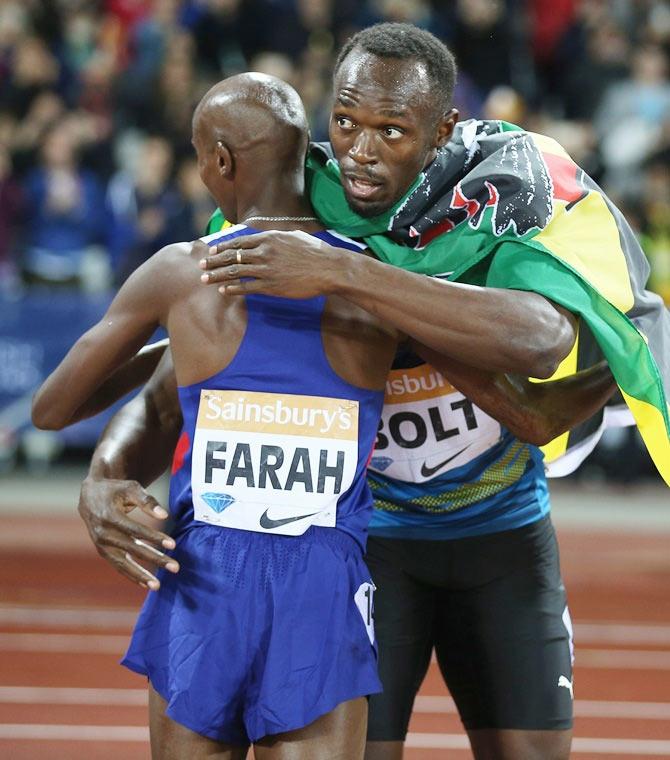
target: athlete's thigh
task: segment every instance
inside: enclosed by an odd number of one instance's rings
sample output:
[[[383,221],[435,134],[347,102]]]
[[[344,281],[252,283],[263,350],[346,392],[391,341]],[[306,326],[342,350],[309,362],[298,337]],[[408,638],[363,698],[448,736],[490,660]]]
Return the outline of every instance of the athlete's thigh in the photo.
[[[572,735],[572,729],[562,730],[533,731],[494,729],[481,729],[467,732],[475,760],[569,760]]]
[[[549,520],[542,520],[523,528],[460,542],[451,547],[459,574],[441,598],[437,614],[436,652],[441,669],[467,730],[510,729],[533,732],[570,730],[572,725],[572,667],[570,627],[564,588],[561,580],[555,535]]]
[[[267,737],[255,743],[254,752],[256,760],[362,760],[364,752],[367,722],[367,700],[362,697],[338,704],[335,709],[319,718],[311,724],[300,729]]]
[[[244,760],[247,755],[248,747],[238,747],[222,743],[196,733],[169,718],[165,713],[167,702],[149,685],[149,707],[150,729],[152,760],[202,760]]]
[[[433,645],[433,632],[435,601],[435,590],[428,585],[417,581],[409,572],[413,553],[423,556],[422,544],[427,542],[369,537],[366,561],[375,584],[374,609],[375,633],[377,639],[379,672],[384,692],[370,696],[368,727],[368,742],[404,741],[414,699],[428,668]]]

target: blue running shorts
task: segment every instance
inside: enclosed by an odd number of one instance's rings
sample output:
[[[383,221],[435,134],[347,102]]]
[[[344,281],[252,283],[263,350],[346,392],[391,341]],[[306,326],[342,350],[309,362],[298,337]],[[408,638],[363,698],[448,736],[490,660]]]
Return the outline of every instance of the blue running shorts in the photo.
[[[148,593],[122,665],[147,676],[155,689],[167,702],[167,716],[195,732],[225,743],[244,745],[269,735],[302,728],[347,700],[380,692],[372,619],[372,583],[359,546],[350,536],[334,528],[312,527],[300,537],[274,535],[202,525],[189,528],[178,540],[173,555],[182,567],[177,575],[160,570],[161,589]]]

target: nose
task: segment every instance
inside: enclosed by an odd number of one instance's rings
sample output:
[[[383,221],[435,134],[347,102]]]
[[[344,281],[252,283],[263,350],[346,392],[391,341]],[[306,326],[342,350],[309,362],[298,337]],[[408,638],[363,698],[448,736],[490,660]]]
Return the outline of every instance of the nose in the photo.
[[[356,135],[355,139],[348,152],[350,158],[360,165],[375,163],[376,159],[373,146],[373,136],[364,130],[362,130]]]

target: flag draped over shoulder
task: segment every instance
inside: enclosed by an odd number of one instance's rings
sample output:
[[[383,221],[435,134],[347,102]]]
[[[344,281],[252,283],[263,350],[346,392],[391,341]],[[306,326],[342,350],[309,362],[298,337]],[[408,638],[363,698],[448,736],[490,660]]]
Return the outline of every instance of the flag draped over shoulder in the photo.
[[[307,180],[313,207],[324,223],[342,234],[362,238],[382,261],[416,272],[471,284],[536,291],[581,317],[578,342],[552,379],[586,368],[605,356],[659,472],[670,486],[670,314],[659,297],[645,290],[650,267],[628,224],[600,188],[576,165],[557,142],[503,122],[470,120],[458,124],[453,137],[395,206],[380,216],[364,219],[349,209],[339,179],[339,169],[326,146],[314,146],[307,161]],[[545,447],[547,462],[554,462],[560,475],[572,470],[594,446],[604,426],[618,414],[608,409]]]

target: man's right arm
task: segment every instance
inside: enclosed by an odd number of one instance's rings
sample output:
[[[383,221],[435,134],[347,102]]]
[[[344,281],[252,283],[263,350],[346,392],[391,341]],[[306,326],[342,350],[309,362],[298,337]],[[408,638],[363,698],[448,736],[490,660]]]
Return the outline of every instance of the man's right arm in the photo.
[[[140,349],[135,355],[111,375],[87,401],[76,412],[72,419],[73,423],[95,415],[108,408],[114,403],[129,393],[147,382],[156,369],[169,344],[168,338],[149,344]]]
[[[590,368],[563,378],[539,383],[517,376],[485,371],[443,356],[422,345],[414,343],[414,351],[445,375],[452,384],[480,408],[503,425],[514,435],[522,441],[542,446],[596,414],[609,400],[618,387],[605,361],[601,362]]]
[[[153,565],[177,572],[179,568],[175,560],[163,553],[163,549],[174,549],[174,539],[129,517],[128,513],[137,508],[149,517],[163,519],[168,514],[144,488],[159,476],[170,462],[182,424],[171,355],[168,349],[142,392],[123,407],[108,424],[95,450],[88,475],[82,485],[79,506],[79,512],[100,555],[122,574],[142,586],[156,591],[160,582],[144,565]]]
[[[317,295],[337,295],[355,304],[419,342],[444,355],[472,366],[501,373],[510,373],[539,378],[550,378],[573,347],[576,336],[576,317],[564,308],[538,293],[501,287],[469,285],[414,273],[373,258],[332,246],[301,231],[268,231],[239,238],[229,238],[218,243],[210,250],[198,240],[195,250],[202,250],[201,268],[207,270],[201,279],[206,284],[218,284],[228,296],[256,293],[294,298],[308,298]]]

